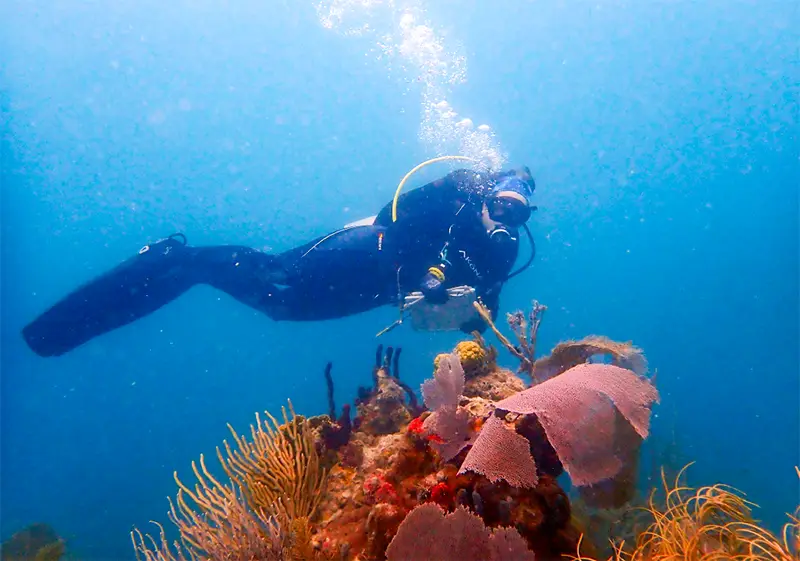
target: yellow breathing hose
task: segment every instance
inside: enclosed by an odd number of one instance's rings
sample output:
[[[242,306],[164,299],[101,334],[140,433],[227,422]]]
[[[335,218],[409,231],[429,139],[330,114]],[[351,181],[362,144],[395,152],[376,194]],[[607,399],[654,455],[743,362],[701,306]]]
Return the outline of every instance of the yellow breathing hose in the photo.
[[[417,172],[426,166],[443,161],[462,160],[478,163],[480,162],[476,159],[464,156],[449,155],[433,158],[421,163],[415,167],[405,175],[399,184],[393,199],[392,208],[392,221],[397,222],[397,206],[399,197],[402,190],[407,181]]]

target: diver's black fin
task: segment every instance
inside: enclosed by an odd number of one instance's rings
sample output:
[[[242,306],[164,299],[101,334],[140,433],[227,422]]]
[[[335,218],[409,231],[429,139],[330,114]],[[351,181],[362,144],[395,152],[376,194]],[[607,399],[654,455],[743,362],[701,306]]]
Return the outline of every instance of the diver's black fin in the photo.
[[[186,246],[186,238],[181,234],[174,234],[168,238],[142,248],[137,255],[130,258],[113,269],[72,292],[22,329],[22,334],[29,347],[38,355],[45,357],[62,355],[95,337],[132,322],[151,313],[179,296],[197,282],[191,264],[191,255]]]

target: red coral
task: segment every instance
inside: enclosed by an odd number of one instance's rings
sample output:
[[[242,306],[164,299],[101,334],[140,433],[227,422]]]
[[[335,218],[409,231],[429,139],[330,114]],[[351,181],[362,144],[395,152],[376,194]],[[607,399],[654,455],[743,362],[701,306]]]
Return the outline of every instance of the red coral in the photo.
[[[363,487],[363,493],[368,496],[374,494],[378,490],[380,486],[383,482],[383,477],[374,474],[369,476],[364,480]]]
[[[423,435],[424,431],[423,421],[420,417],[416,417],[409,423],[407,427],[407,431],[412,434],[419,435]]]
[[[428,435],[427,435],[426,439],[430,442],[437,444],[444,444],[445,440],[437,434],[436,433],[432,433]]]
[[[431,432],[431,428],[427,425],[437,418],[435,413],[428,416],[428,418],[424,421],[419,417],[412,420],[407,427],[407,431],[411,434],[413,434],[425,439],[425,441],[431,442],[435,444],[444,444],[445,440],[435,432]]]
[[[398,500],[398,496],[396,491],[393,485],[388,482],[384,482],[379,486],[374,495],[377,502],[382,503],[396,503]]]
[[[438,483],[432,487],[430,493],[431,501],[445,508],[447,508],[452,502],[454,498],[453,492],[446,483]]]

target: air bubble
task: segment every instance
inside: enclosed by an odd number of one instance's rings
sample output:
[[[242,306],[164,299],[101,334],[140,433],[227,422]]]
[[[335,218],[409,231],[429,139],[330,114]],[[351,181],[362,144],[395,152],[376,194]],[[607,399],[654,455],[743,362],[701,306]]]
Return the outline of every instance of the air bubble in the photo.
[[[371,36],[374,42],[368,54],[377,55],[376,59],[386,61],[392,71],[398,67],[405,72],[408,83],[419,84],[421,91],[421,112],[423,118],[420,124],[419,137],[429,151],[438,154],[459,154],[481,162],[490,169],[499,169],[507,159],[488,125],[483,124],[476,128],[471,118],[459,116],[445,99],[452,93],[452,87],[466,81],[466,56],[447,47],[441,33],[426,18],[426,13],[420,2],[413,0],[315,0],[315,6],[323,27],[337,31],[345,36]]]
[[[463,128],[467,129],[471,129],[473,126],[473,122],[472,120],[468,118],[464,118],[457,123],[457,126]]]

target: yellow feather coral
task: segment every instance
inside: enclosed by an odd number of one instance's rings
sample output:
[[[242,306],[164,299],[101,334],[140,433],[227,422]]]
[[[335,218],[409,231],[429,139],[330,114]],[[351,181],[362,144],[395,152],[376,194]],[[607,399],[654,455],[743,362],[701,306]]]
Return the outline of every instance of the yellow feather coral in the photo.
[[[229,477],[241,487],[252,509],[263,508],[275,515],[283,513],[291,520],[313,516],[322,497],[327,475],[321,464],[315,445],[312,431],[308,429],[305,420],[296,416],[289,401],[291,417],[287,416],[286,408],[282,408],[284,424],[280,424],[269,412],[265,412],[269,419],[262,424],[260,417],[256,415],[257,424],[251,427],[252,442],[241,437],[228,425],[238,448],[234,450],[224,441],[227,458],[217,449],[219,459]]]
[[[139,561],[227,561],[233,559],[256,559],[268,561],[325,559],[327,555],[314,551],[310,544],[309,522],[322,498],[327,476],[321,465],[312,434],[304,419],[296,416],[289,401],[290,418],[283,407],[283,424],[266,412],[269,421],[262,424],[258,414],[256,426],[251,426],[252,442],[240,436],[229,426],[237,446],[235,450],[225,442],[226,458],[217,448],[217,455],[230,479],[226,484],[216,479],[206,467],[204,457],[200,455],[200,467],[193,461],[192,468],[197,482],[192,490],[175,476],[179,489],[176,501],[170,500],[170,518],[180,531],[180,541],[174,544],[174,553],[170,548],[163,529],[159,524],[159,541],[135,529],[130,535]]]
[[[653,520],[649,527],[637,537],[633,551],[626,551],[624,542],[614,545],[613,561],[706,561],[721,559],[735,559],[739,561],[797,561],[800,535],[800,519],[790,515],[790,522],[785,525],[782,540],[761,527],[752,519],[751,508],[754,504],[744,499],[741,493],[735,489],[719,484],[693,490],[678,483],[685,468],[677,476],[671,489],[662,473],[662,480],[666,497],[664,507],[658,507],[652,497],[646,510]],[[590,558],[582,556],[579,550],[577,557],[572,557],[573,561],[595,561]]]

